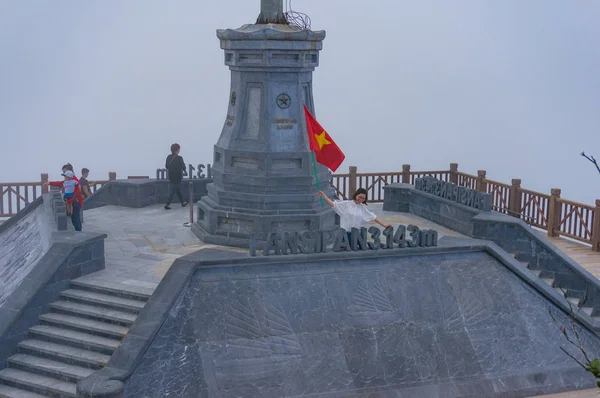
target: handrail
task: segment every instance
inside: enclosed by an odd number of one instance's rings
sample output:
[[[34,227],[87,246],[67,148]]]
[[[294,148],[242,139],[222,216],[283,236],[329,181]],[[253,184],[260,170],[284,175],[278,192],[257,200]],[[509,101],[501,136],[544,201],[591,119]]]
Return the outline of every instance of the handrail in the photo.
[[[538,196],[548,199],[550,198],[550,195],[527,189],[521,188],[521,192],[526,194]]]
[[[510,188],[512,186],[509,184],[503,183],[498,181],[487,179],[485,180],[488,185],[491,184],[506,188]]]
[[[593,210],[596,208],[593,206],[574,201],[572,201],[565,199],[561,198],[557,198],[556,201],[562,203],[579,207],[586,209]]]
[[[478,175],[475,175],[463,172],[456,172],[457,175],[471,178],[475,178],[476,180],[477,176]]]
[[[0,218],[9,218],[15,215],[31,203],[40,196],[48,192],[48,187],[43,185],[49,181],[48,174],[43,173],[40,180],[41,181],[25,182],[20,181],[16,182],[0,182]],[[96,180],[90,181],[90,187],[93,194],[104,185],[110,181],[116,179],[116,173],[110,172],[108,180]]]
[[[349,166],[349,173],[332,174],[329,184],[340,198],[347,199],[358,188],[366,188],[369,202],[383,202],[384,186],[393,183],[400,183],[414,184],[415,178],[422,176],[432,176],[462,186],[491,194],[493,210],[526,220],[530,225],[547,230],[549,236],[566,236],[592,245],[593,250],[600,251],[600,198],[593,206],[560,198],[560,190],[554,188],[550,195],[521,187],[521,180],[515,179],[509,184],[487,178],[485,170],[478,170],[476,175],[458,171],[458,164],[453,162],[448,170],[431,170],[419,171],[411,170],[409,164],[402,165],[402,171],[359,173],[356,166]],[[42,174],[41,181],[31,182],[0,182],[0,218],[13,216],[47,190],[43,185],[48,179],[48,174]],[[116,173],[110,172],[108,180],[99,180],[89,181],[93,193],[110,181],[116,179]]]

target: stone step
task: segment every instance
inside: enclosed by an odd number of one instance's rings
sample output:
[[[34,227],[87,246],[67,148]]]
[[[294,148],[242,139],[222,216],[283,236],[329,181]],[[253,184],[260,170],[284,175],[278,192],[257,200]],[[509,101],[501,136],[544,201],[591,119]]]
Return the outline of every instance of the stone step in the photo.
[[[20,353],[24,353],[36,355],[43,354],[42,356],[49,359],[56,360],[66,361],[71,364],[86,365],[94,369],[98,369],[105,366],[111,356],[100,353],[50,342],[32,339],[22,341],[18,344]]]
[[[50,307],[54,310],[73,315],[86,316],[96,319],[105,320],[111,322],[117,322],[129,326],[135,321],[137,315],[132,313],[84,304],[61,300],[50,304]]]
[[[0,384],[0,398],[45,398],[48,396],[38,394],[33,392],[20,389],[10,386]]]
[[[133,312],[137,314],[145,305],[147,301],[128,299],[110,294],[106,294],[93,291],[74,289],[69,289],[61,292],[61,297],[65,298],[70,301],[80,302],[85,304],[98,305],[121,310]]]
[[[592,316],[592,312],[595,310],[591,307],[581,307],[581,311],[587,314],[587,315]]]
[[[76,384],[63,381],[53,378],[6,367],[5,369],[0,370],[0,380],[4,381],[11,385],[20,387],[40,393],[55,394],[71,397],[76,397]]]
[[[53,326],[45,325],[37,325],[29,329],[29,331],[34,339],[46,340],[61,344],[75,346],[89,350],[101,352],[111,355],[120,343],[120,341],[91,334]]]
[[[41,357],[24,354],[15,354],[8,359],[11,368],[13,367],[32,372],[72,382],[82,379],[90,375],[95,371],[91,369],[56,361]]]
[[[567,289],[558,287],[553,287],[553,288],[560,296],[565,297],[565,296],[567,293]]]
[[[71,328],[77,330],[82,330],[96,334],[118,338],[123,338],[128,331],[127,327],[121,325],[94,320],[88,318],[84,318],[58,313],[48,313],[40,316],[39,318],[42,323],[51,325]]]
[[[550,286],[553,287],[554,281],[554,279],[550,278],[541,278],[542,282],[543,281]]]
[[[147,301],[153,293],[154,289],[143,287],[127,285],[122,283],[106,281],[98,279],[94,279],[87,277],[83,277],[71,281],[71,285],[78,288],[103,293],[117,295],[121,297],[140,300]]]
[[[540,277],[540,274],[544,271],[540,270],[535,270],[531,269],[529,270],[537,276]]]
[[[580,306],[579,305],[580,299],[576,297],[567,297],[567,299],[570,303],[576,307]]]

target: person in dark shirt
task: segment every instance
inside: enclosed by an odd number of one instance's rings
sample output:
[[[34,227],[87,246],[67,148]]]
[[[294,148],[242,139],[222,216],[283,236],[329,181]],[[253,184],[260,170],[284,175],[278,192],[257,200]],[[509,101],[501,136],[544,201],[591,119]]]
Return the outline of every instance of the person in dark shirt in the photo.
[[[90,185],[87,179],[89,174],[89,169],[85,168],[83,168],[81,172],[81,178],[79,179],[79,183],[81,188],[82,194],[84,200],[89,197],[91,196],[91,190]]]
[[[165,167],[167,169],[170,182],[170,195],[164,207],[166,209],[171,209],[170,205],[174,197],[176,194],[182,205],[184,207],[189,203],[184,200],[181,191],[181,182],[183,178],[183,173],[186,167],[182,157],[179,155],[180,149],[180,145],[176,143],[171,145],[171,154],[167,156]]]

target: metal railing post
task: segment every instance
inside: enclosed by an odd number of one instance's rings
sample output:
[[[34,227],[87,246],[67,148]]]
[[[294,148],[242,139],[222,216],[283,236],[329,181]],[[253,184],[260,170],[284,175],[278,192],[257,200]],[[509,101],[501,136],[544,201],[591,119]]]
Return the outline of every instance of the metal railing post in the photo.
[[[194,194],[193,190],[194,186],[193,182],[189,182],[189,207],[190,225],[193,224],[193,215],[194,211],[193,207],[194,203]]]
[[[193,182],[189,181],[189,199],[188,203],[189,207],[189,221],[184,223],[183,225],[187,227],[191,227],[193,225],[194,219],[193,221],[194,212],[193,208],[194,202],[194,194],[193,190],[194,186]]]

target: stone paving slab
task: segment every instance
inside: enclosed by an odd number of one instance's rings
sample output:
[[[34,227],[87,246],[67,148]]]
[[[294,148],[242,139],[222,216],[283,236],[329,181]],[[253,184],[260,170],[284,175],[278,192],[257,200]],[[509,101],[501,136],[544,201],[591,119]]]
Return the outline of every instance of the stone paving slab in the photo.
[[[150,288],[155,288],[177,258],[207,248],[216,248],[239,252],[247,252],[247,250],[202,243],[184,223],[189,221],[189,208],[173,206],[171,210],[165,210],[162,205],[153,205],[143,208],[131,208],[112,206],[106,206],[85,211],[84,224],[84,231],[91,232],[104,233],[108,236],[105,240],[106,269],[86,277],[89,280],[109,281],[126,285]],[[413,224],[423,228],[432,228],[437,230],[440,238],[445,235],[458,236],[463,235],[411,214],[382,211],[382,203],[370,204],[369,208],[383,220],[394,225],[403,224]],[[368,225],[378,225],[373,222]]]

